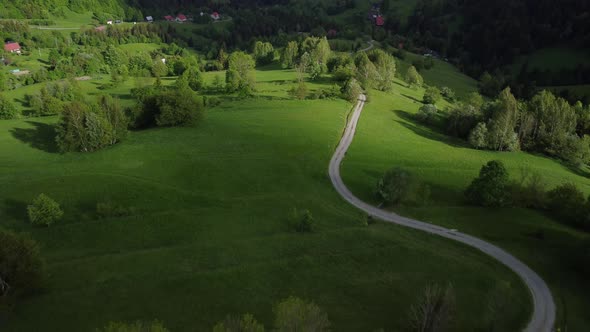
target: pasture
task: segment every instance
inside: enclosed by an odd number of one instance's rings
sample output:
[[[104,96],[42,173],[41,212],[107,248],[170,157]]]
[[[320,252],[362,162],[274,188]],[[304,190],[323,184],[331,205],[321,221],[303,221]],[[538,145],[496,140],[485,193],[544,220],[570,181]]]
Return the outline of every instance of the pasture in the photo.
[[[590,194],[590,175],[587,170],[574,173],[569,167],[549,158],[518,152],[503,153],[474,150],[466,142],[453,138],[417,123],[413,117],[421,105],[423,90],[408,89],[401,81],[395,88],[395,92],[387,94],[375,91],[371,93],[371,102],[366,106],[360,121],[355,138],[344,162],[342,172],[344,181],[355,194],[364,200],[378,205],[374,192],[378,180],[387,169],[397,166],[410,170],[417,178],[429,185],[432,193],[430,202],[423,206],[402,206],[395,209],[398,213],[475,235],[506,249],[521,259],[542,276],[551,287],[558,309],[558,325],[576,331],[584,330],[590,323],[586,311],[590,304],[590,289],[572,268],[573,263],[568,259],[587,235],[562,225],[542,214],[534,211],[514,208],[490,209],[468,206],[464,201],[463,192],[468,185],[487,161],[497,159],[503,161],[513,178],[517,180],[523,167],[540,173],[550,189],[565,182],[573,182],[586,193]]]
[[[0,121],[0,227],[30,233],[41,245],[49,277],[42,293],[24,300],[12,309],[5,331],[71,330],[89,332],[114,320],[159,319],[173,331],[207,330],[230,313],[252,313],[269,328],[273,322],[273,304],[291,295],[314,301],[328,312],[334,331],[402,330],[407,324],[409,308],[426,285],[452,283],[456,294],[457,310],[454,331],[471,331],[485,326],[486,302],[499,287],[508,304],[499,324],[502,330],[517,330],[526,323],[530,310],[528,292],[513,273],[484,255],[462,245],[389,224],[378,223],[367,227],[362,214],[344,202],[333,189],[327,175],[328,162],[341,134],[351,105],[341,100],[290,100],[287,93],[295,76],[294,72],[268,68],[256,71],[258,95],[252,99],[227,101],[208,111],[203,122],[194,127],[162,128],[133,132],[126,141],[94,154],[56,153],[53,129],[56,117]],[[42,191],[60,202],[65,211],[64,220],[49,228],[32,227],[26,220],[26,204]],[[293,208],[311,210],[317,226],[313,234],[294,233],[288,221]],[[111,201],[134,212],[129,216],[100,218],[95,205]],[[116,89],[121,101],[128,101],[132,80]],[[97,93],[97,81],[80,82],[89,93]],[[329,81],[310,85],[310,90],[331,86]],[[361,173],[354,184],[372,180]],[[218,73],[207,73],[206,80],[211,81]]]

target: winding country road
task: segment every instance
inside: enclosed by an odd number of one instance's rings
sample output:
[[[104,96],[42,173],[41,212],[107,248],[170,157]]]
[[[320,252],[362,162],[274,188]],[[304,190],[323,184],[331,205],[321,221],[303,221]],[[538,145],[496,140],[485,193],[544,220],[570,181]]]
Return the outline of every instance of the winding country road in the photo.
[[[364,202],[352,194],[350,190],[346,187],[340,175],[340,165],[353,139],[358,122],[366,100],[366,95],[360,95],[356,106],[349,120],[342,138],[330,162],[329,169],[329,175],[335,188],[342,197],[351,204],[370,215],[382,220],[437,235],[463,243],[479,250],[501,262],[520,276],[530,290],[534,307],[531,319],[524,331],[529,332],[548,332],[552,331],[555,319],[555,305],[550,290],[544,281],[531,269],[519,260],[507,252],[494,245],[469,235],[442,227],[400,216],[394,213],[382,210]]]

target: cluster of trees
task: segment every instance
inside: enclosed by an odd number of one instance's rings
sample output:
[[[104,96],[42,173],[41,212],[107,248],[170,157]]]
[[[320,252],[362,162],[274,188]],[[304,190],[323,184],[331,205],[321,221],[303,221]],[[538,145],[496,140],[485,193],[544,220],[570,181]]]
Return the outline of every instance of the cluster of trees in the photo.
[[[546,183],[541,175],[526,169],[522,169],[520,177],[517,181],[512,181],[507,170],[501,161],[491,161],[482,167],[478,177],[474,179],[464,193],[469,203],[487,207],[500,207],[513,206],[536,209],[548,212],[562,222],[581,229],[590,230],[590,199],[586,199],[581,191],[572,183],[566,183],[549,190]]]
[[[500,151],[512,151],[521,149],[527,151],[539,152],[562,159],[576,165],[590,163],[590,108],[578,103],[571,105],[565,100],[554,96],[550,91],[541,91],[528,101],[518,101],[512,94],[509,88],[505,88],[499,95],[497,99],[486,103],[480,95],[473,94],[464,102],[455,104],[448,113],[447,130],[449,134],[466,139],[476,148]]]
[[[398,167],[394,167],[384,173],[383,177],[378,182],[376,190],[376,196],[386,205],[391,206],[401,204],[408,204],[423,205],[427,203],[430,198],[431,191],[429,186],[427,184],[420,181],[409,171]]]

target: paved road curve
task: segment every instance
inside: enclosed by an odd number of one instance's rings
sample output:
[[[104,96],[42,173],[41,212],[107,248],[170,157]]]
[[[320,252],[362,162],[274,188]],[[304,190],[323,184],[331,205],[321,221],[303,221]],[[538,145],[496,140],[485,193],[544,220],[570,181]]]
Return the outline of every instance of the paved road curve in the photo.
[[[340,175],[340,165],[353,139],[358,121],[366,100],[365,95],[360,95],[358,102],[349,120],[342,138],[330,162],[329,169],[329,175],[335,188],[342,197],[351,204],[369,214],[379,219],[426,232],[461,242],[478,249],[499,261],[519,275],[528,287],[532,296],[534,310],[530,321],[524,331],[529,332],[548,332],[552,331],[555,319],[555,305],[550,290],[543,280],[530,268],[510,254],[496,246],[472,236],[438,226],[400,216],[396,214],[379,209],[362,201],[353,195],[345,185]]]

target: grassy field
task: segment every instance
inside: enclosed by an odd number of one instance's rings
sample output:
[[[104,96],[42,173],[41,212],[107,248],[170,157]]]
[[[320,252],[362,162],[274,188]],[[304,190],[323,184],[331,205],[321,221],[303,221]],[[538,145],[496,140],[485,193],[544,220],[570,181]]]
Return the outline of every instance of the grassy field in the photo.
[[[581,64],[586,66],[590,64],[590,52],[579,50],[569,47],[554,47],[541,49],[527,56],[519,58],[515,63],[514,67],[514,73],[518,73],[522,65],[527,61],[529,62],[529,70],[541,70],[558,71],[562,69],[574,69]]]
[[[227,314],[250,312],[270,327],[273,320],[272,304],[291,295],[313,300],[328,312],[335,331],[370,331],[382,327],[389,331],[401,331],[406,324],[409,306],[428,283],[453,283],[457,300],[457,322],[452,331],[472,331],[482,327],[487,296],[500,284],[509,286],[503,297],[510,299],[501,323],[502,331],[518,330],[526,321],[531,309],[526,289],[513,273],[482,254],[458,244],[388,224],[363,226],[361,213],[347,205],[332,188],[327,175],[327,164],[340,136],[351,105],[339,100],[289,101],[286,93],[296,73],[269,68],[257,71],[259,97],[242,101],[227,101],[208,111],[204,122],[195,127],[156,129],[132,132],[128,140],[109,149],[91,154],[57,154],[52,135],[56,117],[0,121],[0,227],[31,233],[40,243],[48,265],[49,277],[45,291],[18,304],[2,331],[92,331],[112,320],[160,319],[173,331],[205,331]],[[35,228],[26,222],[26,204],[42,191],[60,201],[65,211],[65,220],[49,228]],[[310,209],[318,225],[314,234],[297,234],[288,225],[288,216],[292,208]],[[100,219],[94,209],[97,203],[112,201],[136,209],[134,216]],[[129,82],[116,90],[123,101],[133,84]],[[82,82],[92,94],[95,81]],[[325,82],[309,87],[315,89],[331,85]],[[220,73],[207,73],[208,82]]]
[[[528,167],[541,173],[550,187],[567,182],[576,183],[586,194],[590,194],[590,179],[588,173],[581,175],[575,174],[567,167],[551,159],[524,153],[501,153],[474,150],[468,147],[465,142],[451,138],[416,123],[412,117],[421,104],[414,99],[421,99],[423,91],[408,89],[397,84],[395,93],[373,92],[361,118],[355,139],[343,164],[343,178],[352,191],[364,200],[378,204],[374,194],[375,185],[385,170],[395,166],[403,167],[413,172],[418,178],[431,186],[432,194],[431,200],[425,207],[405,206],[395,209],[399,213],[475,235],[503,247],[521,259],[543,276],[550,286],[559,309],[558,322],[562,328],[566,326],[568,331],[585,331],[590,324],[587,309],[590,305],[590,289],[585,281],[574,272],[569,258],[581,240],[588,236],[558,223],[539,213],[530,210],[506,208],[502,209],[484,209],[465,205],[462,192],[486,162],[495,159],[502,160],[514,178],[518,178],[521,167]]]

